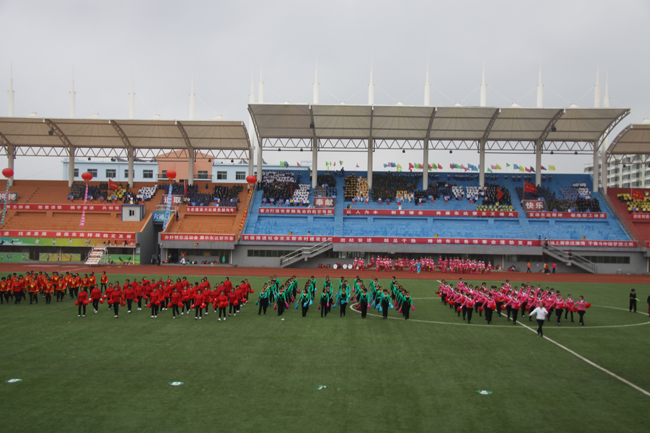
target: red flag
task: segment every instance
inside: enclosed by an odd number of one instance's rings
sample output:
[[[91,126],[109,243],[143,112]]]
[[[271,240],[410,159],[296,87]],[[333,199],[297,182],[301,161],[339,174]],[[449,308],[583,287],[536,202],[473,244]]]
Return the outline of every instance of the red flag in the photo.
[[[409,171],[413,171],[412,170],[414,167],[412,163],[409,163]]]
[[[108,188],[112,190],[119,190],[120,188],[117,184],[110,179],[108,181]]]
[[[498,201],[500,201],[504,194],[501,190],[502,189],[498,189],[497,196]]]
[[[634,189],[632,189],[631,192],[631,198],[634,200],[643,200],[644,198],[644,193],[641,191]]]
[[[187,196],[187,182],[184,182],[184,195]]]
[[[438,165],[438,169],[441,170],[444,168],[439,164]]]
[[[527,182],[525,182],[524,185],[524,191],[527,192],[532,193],[536,193],[536,187],[534,184]]]
[[[454,169],[454,167],[455,169],[454,164],[450,164],[450,169]]]
[[[530,169],[525,167],[525,171],[530,173],[532,171]]]

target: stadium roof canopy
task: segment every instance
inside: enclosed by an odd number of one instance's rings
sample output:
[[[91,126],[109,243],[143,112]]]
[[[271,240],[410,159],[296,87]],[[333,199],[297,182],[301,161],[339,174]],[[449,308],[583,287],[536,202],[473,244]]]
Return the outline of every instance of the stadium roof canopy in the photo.
[[[632,155],[642,156],[641,160],[646,161],[650,160],[650,123],[645,123],[641,124],[630,124],[619,133],[614,139],[607,150],[608,160],[614,159],[617,162],[621,161],[625,156]]]
[[[266,104],[249,104],[249,111],[255,124],[258,139],[264,149],[283,148],[312,148],[314,138],[318,141],[318,150],[367,149],[370,138],[375,149],[422,149],[427,139],[429,149],[452,150],[478,150],[481,142],[485,143],[485,150],[499,152],[523,152],[536,150],[536,143],[543,143],[543,151],[590,153],[599,148],[603,139],[631,110],[623,108],[572,108],[468,107],[458,106],[444,107],[395,105],[389,106],[374,105]]]
[[[216,159],[249,159],[251,148],[248,133],[242,121],[185,121],[163,120],[118,120],[96,119],[53,119],[5,117],[0,119],[0,144],[4,155],[12,154],[19,156],[70,156],[69,150],[74,148],[75,156],[104,157],[127,157],[131,151],[134,157],[153,158],[161,154],[177,153],[178,157],[188,158],[188,152],[199,151]]]

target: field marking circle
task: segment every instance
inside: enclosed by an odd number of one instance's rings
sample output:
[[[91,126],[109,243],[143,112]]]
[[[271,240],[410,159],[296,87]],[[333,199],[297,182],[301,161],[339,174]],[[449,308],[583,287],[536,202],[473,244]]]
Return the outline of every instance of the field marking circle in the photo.
[[[460,323],[446,322],[434,321],[408,318],[409,321],[444,325],[459,326],[485,327],[494,328],[507,328],[514,329],[513,326],[502,325],[470,324],[464,322]],[[642,326],[650,324],[650,321],[633,324],[613,325],[608,325],[585,327],[581,326],[571,327],[553,327],[553,329],[595,329],[614,328],[618,328]],[[354,312],[361,313],[360,311],[353,307],[359,303],[351,303],[349,308]],[[368,312],[367,315],[375,317],[382,317],[384,316]],[[621,308],[605,306],[596,306],[599,307],[617,309],[628,311]],[[403,318],[393,317],[388,317],[388,319],[399,320],[404,320]],[[548,324],[555,323],[552,319]]]

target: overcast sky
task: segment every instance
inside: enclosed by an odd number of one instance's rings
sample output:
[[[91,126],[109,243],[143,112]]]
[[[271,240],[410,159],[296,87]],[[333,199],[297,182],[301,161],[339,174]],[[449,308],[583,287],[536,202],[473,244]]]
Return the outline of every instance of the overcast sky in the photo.
[[[482,63],[486,65],[488,106],[535,106],[539,66],[542,62],[545,107],[593,107],[597,65],[600,64],[603,97],[607,75],[612,107],[629,107],[633,111],[621,124],[638,123],[650,116],[650,2],[646,1],[422,1],[117,1],[26,1],[0,0],[0,38],[4,107],[0,113],[6,115],[10,68],[13,64],[16,116],[69,117],[69,94],[74,66],[77,117],[128,118],[131,74],[135,82],[136,118],[188,119],[190,84],[194,75],[197,121],[222,116],[228,120],[244,120],[248,126],[246,106],[253,78],[257,97],[261,66],[265,83],[264,102],[311,103],[315,68],[318,62],[321,103],[367,104],[370,66],[373,62],[376,104],[422,105],[427,60],[430,66],[431,105],[479,105]],[[24,158],[17,160],[15,177],[61,179],[61,159]],[[589,157],[544,156],[543,165],[554,164],[559,171],[578,172]],[[478,155],[472,152],[429,153],[432,161],[478,164]],[[375,169],[385,161],[421,162],[421,151],[404,154],[385,152],[375,153]],[[487,163],[506,162],[534,165],[533,155],[488,155]],[[356,152],[345,157],[366,167],[366,155]],[[282,160],[309,159],[309,155],[283,152]],[[267,152],[265,160],[270,163],[280,161],[278,153]],[[321,170],[325,160],[342,159],[331,153],[321,158]]]

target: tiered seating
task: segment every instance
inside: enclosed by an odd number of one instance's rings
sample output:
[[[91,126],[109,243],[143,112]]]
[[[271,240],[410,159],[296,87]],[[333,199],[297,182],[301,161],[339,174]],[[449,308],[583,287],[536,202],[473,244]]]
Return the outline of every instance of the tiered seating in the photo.
[[[156,185],[152,186],[144,186],[139,189],[137,197],[146,201],[150,200],[156,193],[157,189]]]
[[[8,210],[3,228],[7,230],[46,230],[79,231],[80,213],[68,211],[34,211]],[[10,191],[18,192],[18,204],[69,204],[68,197],[70,193],[70,188],[66,181],[35,181],[17,180],[17,186],[10,187]],[[141,232],[147,221],[147,217],[142,221],[121,221],[121,213],[117,211],[96,212],[86,212],[86,220],[82,230],[86,231],[109,232]],[[158,200],[152,200],[146,203],[146,214],[149,215],[155,208]],[[138,190],[143,187],[152,185],[143,183],[136,183],[133,189]],[[99,184],[91,182],[89,186],[101,190]],[[97,205],[98,201],[94,199],[92,204]],[[80,184],[85,189],[85,184]]]
[[[632,219],[633,215],[650,213],[650,197],[646,196],[650,194],[650,190],[646,189],[638,189],[645,195],[644,200],[633,200],[630,195],[630,188],[608,188],[608,196],[616,212],[620,218],[626,221],[628,227],[639,240],[644,241],[650,241],[650,222],[644,222],[649,220],[636,220]]]
[[[465,192],[463,186],[456,185],[452,185],[452,195],[453,193],[455,199],[460,200],[464,198],[465,196]]]
[[[345,178],[344,191],[344,201],[351,201],[358,196],[357,178],[354,174],[350,174]]]
[[[263,192],[262,198],[265,203],[278,204],[292,201],[293,191],[299,187],[300,181],[300,173],[296,174],[291,171],[284,172],[280,171],[265,171],[263,174],[262,188]]]
[[[620,193],[616,195],[618,200],[626,204],[628,213],[646,213],[650,212],[650,197],[646,196],[642,200],[638,199],[633,199],[629,193]]]
[[[236,234],[239,230],[239,225],[244,215],[244,210],[245,206],[237,206],[237,204],[246,203],[248,192],[239,184],[233,185],[219,185],[221,194],[220,197],[226,197],[224,202],[219,205],[224,206],[231,206],[237,209],[236,214],[211,214],[193,213],[189,214],[185,212],[186,207],[182,206],[178,208],[179,218],[177,222],[175,218],[171,219],[166,231],[168,233],[196,233],[203,234],[207,233],[218,234]],[[238,192],[238,196],[228,198],[233,194]],[[216,204],[213,201],[211,205]]]
[[[325,188],[325,194],[316,194],[325,197],[337,197],[336,180],[333,175],[328,172],[323,174],[318,174],[317,179],[317,186]]]
[[[395,201],[397,193],[397,191],[401,191],[414,192],[417,186],[419,177],[421,179],[421,175],[413,173],[377,173],[373,174],[373,178],[372,199],[379,201],[380,199],[385,202],[386,200]]]
[[[479,188],[473,173],[461,174],[441,173],[429,174],[430,184],[426,191],[421,189],[422,175],[414,173],[374,173],[372,197],[375,202],[366,205],[365,200],[352,203],[351,198],[357,197],[357,186],[362,173],[357,172],[347,177],[345,184],[337,187],[338,194],[351,201],[336,203],[334,216],[306,215],[258,215],[258,209],[261,204],[260,192],[256,198],[251,213],[253,217],[245,230],[245,234],[285,235],[291,232],[297,235],[366,236],[425,237],[459,238],[512,239],[536,239],[545,237],[549,239],[630,240],[624,230],[606,207],[601,210],[607,214],[607,219],[594,220],[550,219],[529,219],[518,200],[512,200],[515,189],[521,186],[525,175],[492,175],[484,189]],[[372,216],[344,215],[343,209],[349,206],[353,209],[398,209],[397,199],[398,191],[401,198],[400,205],[403,210],[477,210],[477,203],[470,203],[470,199],[479,198],[480,205],[479,210],[513,210],[519,213],[517,218],[460,218],[433,216],[388,216],[379,214]],[[548,177],[540,191],[545,198],[562,197],[560,190],[562,185],[571,185],[577,180],[584,183],[589,179],[587,175],[556,175]],[[599,194],[591,194],[590,206],[600,199]],[[464,198],[459,192],[460,200],[455,199],[454,188],[465,193]],[[405,198],[412,193],[415,200],[410,202]],[[318,176],[324,181],[323,175],[330,176],[327,172]],[[390,204],[386,205],[386,198],[390,199]],[[429,196],[435,199],[432,204]]]
[[[70,189],[69,198],[78,199],[84,199],[85,195],[86,184],[84,183],[74,182]],[[98,198],[102,195],[100,187],[96,185],[88,185],[88,197]],[[106,194],[104,194],[103,197],[106,198]]]
[[[513,211],[514,207],[512,206],[510,193],[507,188],[496,184],[487,184],[484,188],[482,204],[477,206],[477,210],[486,211]]]
[[[293,204],[303,204],[308,205],[309,203],[310,186],[307,184],[299,184],[297,189],[295,189],[292,198]]]

